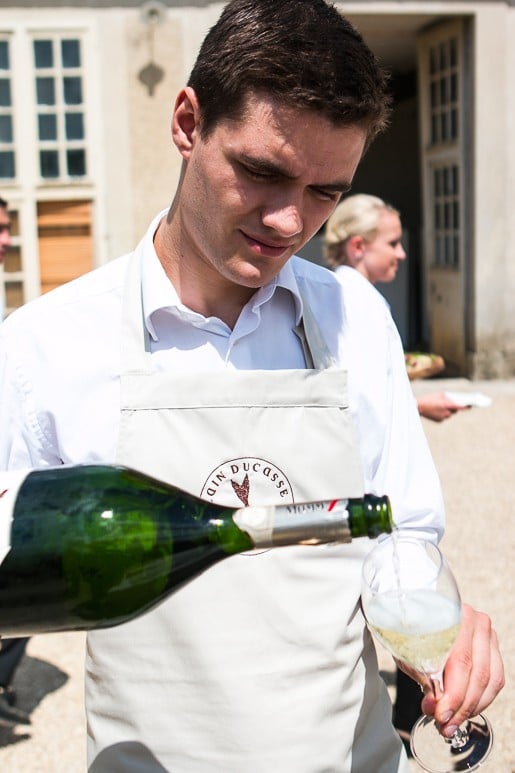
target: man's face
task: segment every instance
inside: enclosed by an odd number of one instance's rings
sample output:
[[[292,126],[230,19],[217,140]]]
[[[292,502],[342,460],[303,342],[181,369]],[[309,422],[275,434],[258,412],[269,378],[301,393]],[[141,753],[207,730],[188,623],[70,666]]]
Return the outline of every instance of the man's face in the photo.
[[[316,113],[282,106],[267,97],[252,96],[248,99],[243,117],[239,121],[223,120],[206,139],[196,133],[191,149],[184,156],[186,163],[179,204],[181,235],[181,254],[186,257],[189,269],[196,270],[202,281],[219,281],[221,275],[228,283],[256,289],[271,280],[283,266],[319,229],[332,212],[343,192],[348,190],[363,151],[366,138],[365,130],[357,126],[337,127]]]
[[[375,238],[365,243],[364,254],[362,265],[363,272],[372,284],[379,282],[387,283],[392,281],[395,277],[398,269],[399,262],[407,258],[401,242],[402,236],[402,228],[399,216],[393,212],[386,210],[381,213],[379,218]]]
[[[8,212],[4,207],[0,207],[0,262],[4,261],[7,253],[7,249],[11,243],[10,228],[11,223]]]

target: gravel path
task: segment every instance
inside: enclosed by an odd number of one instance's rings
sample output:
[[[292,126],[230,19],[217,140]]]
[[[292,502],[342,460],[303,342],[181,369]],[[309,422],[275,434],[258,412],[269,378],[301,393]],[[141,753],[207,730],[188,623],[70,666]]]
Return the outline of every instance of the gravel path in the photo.
[[[464,599],[491,615],[500,638],[507,674],[507,686],[487,712],[495,731],[494,751],[481,770],[487,773],[515,773],[515,638],[512,628],[515,623],[514,580],[515,552],[515,464],[515,381],[471,383],[462,379],[414,382],[415,392],[443,389],[463,391],[481,391],[493,399],[491,407],[470,409],[441,424],[423,421],[442,481],[448,514],[447,530],[443,546],[458,578]],[[20,707],[31,711],[33,724],[28,730],[20,726],[13,731],[0,727],[0,770],[12,773],[82,773],[86,770],[85,755],[85,724],[83,708],[84,634],[57,634],[35,637],[30,641],[26,656],[18,670],[15,681]],[[393,672],[391,658],[381,652],[381,665],[387,680]],[[420,770],[413,762],[413,770]]]

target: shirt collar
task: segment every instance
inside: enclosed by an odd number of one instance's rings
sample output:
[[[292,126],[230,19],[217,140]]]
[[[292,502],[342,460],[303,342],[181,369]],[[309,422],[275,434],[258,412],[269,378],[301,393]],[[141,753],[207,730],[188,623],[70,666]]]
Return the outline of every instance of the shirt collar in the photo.
[[[156,231],[162,219],[166,215],[168,210],[163,210],[152,221],[141,243],[141,256],[142,300],[145,323],[148,331],[154,341],[158,340],[158,336],[151,316],[160,309],[185,309],[172,283],[167,276],[157,255],[153,242]],[[292,294],[295,306],[296,324],[299,324],[302,314],[302,302],[292,263],[292,257],[272,281],[260,288],[249,302],[253,311],[271,299],[278,287],[284,288]]]

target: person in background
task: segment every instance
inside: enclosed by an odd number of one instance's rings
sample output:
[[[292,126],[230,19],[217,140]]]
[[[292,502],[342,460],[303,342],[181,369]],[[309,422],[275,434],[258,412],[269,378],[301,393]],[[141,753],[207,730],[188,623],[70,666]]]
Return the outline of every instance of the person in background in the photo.
[[[11,221],[8,209],[7,201],[0,197],[0,264],[4,264],[8,249],[11,243]],[[0,322],[3,320],[4,312],[2,295],[0,298]]]
[[[30,716],[25,712],[15,706],[16,695],[11,683],[15,671],[23,657],[28,640],[28,638],[0,639],[0,724],[11,726],[17,724],[30,724]],[[0,197],[0,263],[4,263],[11,240],[10,232],[11,224],[7,201]],[[0,298],[0,322],[3,318],[3,305]]]
[[[378,197],[366,194],[357,194],[345,198],[338,206],[326,224],[324,240],[326,263],[334,269],[338,278],[342,278],[347,267],[354,269],[374,285],[378,283],[389,283],[395,279],[400,261],[405,260],[407,256],[402,245],[402,228],[400,214],[396,209]],[[447,419],[467,406],[458,405],[441,391],[436,391],[417,397],[417,407],[421,416],[439,422]]]
[[[343,284],[352,280],[359,283],[365,281],[374,285],[379,282],[388,283],[395,279],[399,263],[407,258],[402,243],[402,228],[400,214],[396,209],[375,195],[357,194],[347,197],[338,205],[326,224],[324,240],[325,261],[334,270],[337,277]],[[409,735],[413,725],[420,715],[420,685],[398,668],[396,672],[396,694],[393,711],[393,722],[409,752]],[[420,396],[417,400],[418,411],[421,416],[439,422],[445,420],[463,408],[447,398],[444,392],[440,391]]]
[[[405,411],[410,390],[399,336],[357,298],[347,295],[331,272],[294,255],[322,226],[350,185],[364,151],[389,118],[387,79],[356,29],[326,0],[230,0],[206,36],[188,81],[176,96],[171,125],[173,142],[183,164],[171,205],[155,215],[137,249],[19,309],[0,326],[0,467],[11,469],[88,462],[120,463],[227,506],[308,501],[377,492],[390,494],[398,522],[438,540],[443,530],[443,507],[438,478],[416,410]],[[87,634],[86,693],[90,773],[136,772],[223,773],[405,772],[409,761],[390,721],[391,706],[360,607],[361,565],[371,543],[367,538],[327,549],[305,546],[234,556],[205,571],[137,621]],[[502,661],[489,618],[464,604],[464,622],[446,669],[446,692],[437,701],[426,695],[424,708],[440,720],[442,733],[491,702],[503,683]]]

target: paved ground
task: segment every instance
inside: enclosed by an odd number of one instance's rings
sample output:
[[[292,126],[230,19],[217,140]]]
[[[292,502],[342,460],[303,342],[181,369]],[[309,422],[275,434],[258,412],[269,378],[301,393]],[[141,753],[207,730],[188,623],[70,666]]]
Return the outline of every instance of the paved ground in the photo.
[[[424,425],[441,476],[448,512],[448,525],[443,547],[455,570],[465,599],[492,616],[501,641],[507,673],[507,683],[504,691],[487,712],[495,728],[494,749],[489,760],[482,768],[486,773],[515,773],[515,638],[513,631],[515,620],[514,584],[515,546],[515,467],[515,381],[470,383],[464,380],[440,380],[415,383],[415,391],[423,391],[441,388],[465,391],[480,391],[493,398],[490,408],[475,408],[459,414],[441,425],[426,421]],[[84,639],[82,634],[37,636],[30,641],[27,656],[18,670],[16,682],[21,707],[32,711],[33,724],[28,731],[19,726],[14,732],[0,728],[0,770],[10,773],[82,773],[85,769],[85,727],[82,702]],[[388,682],[392,671],[390,658],[382,653],[381,662]]]

